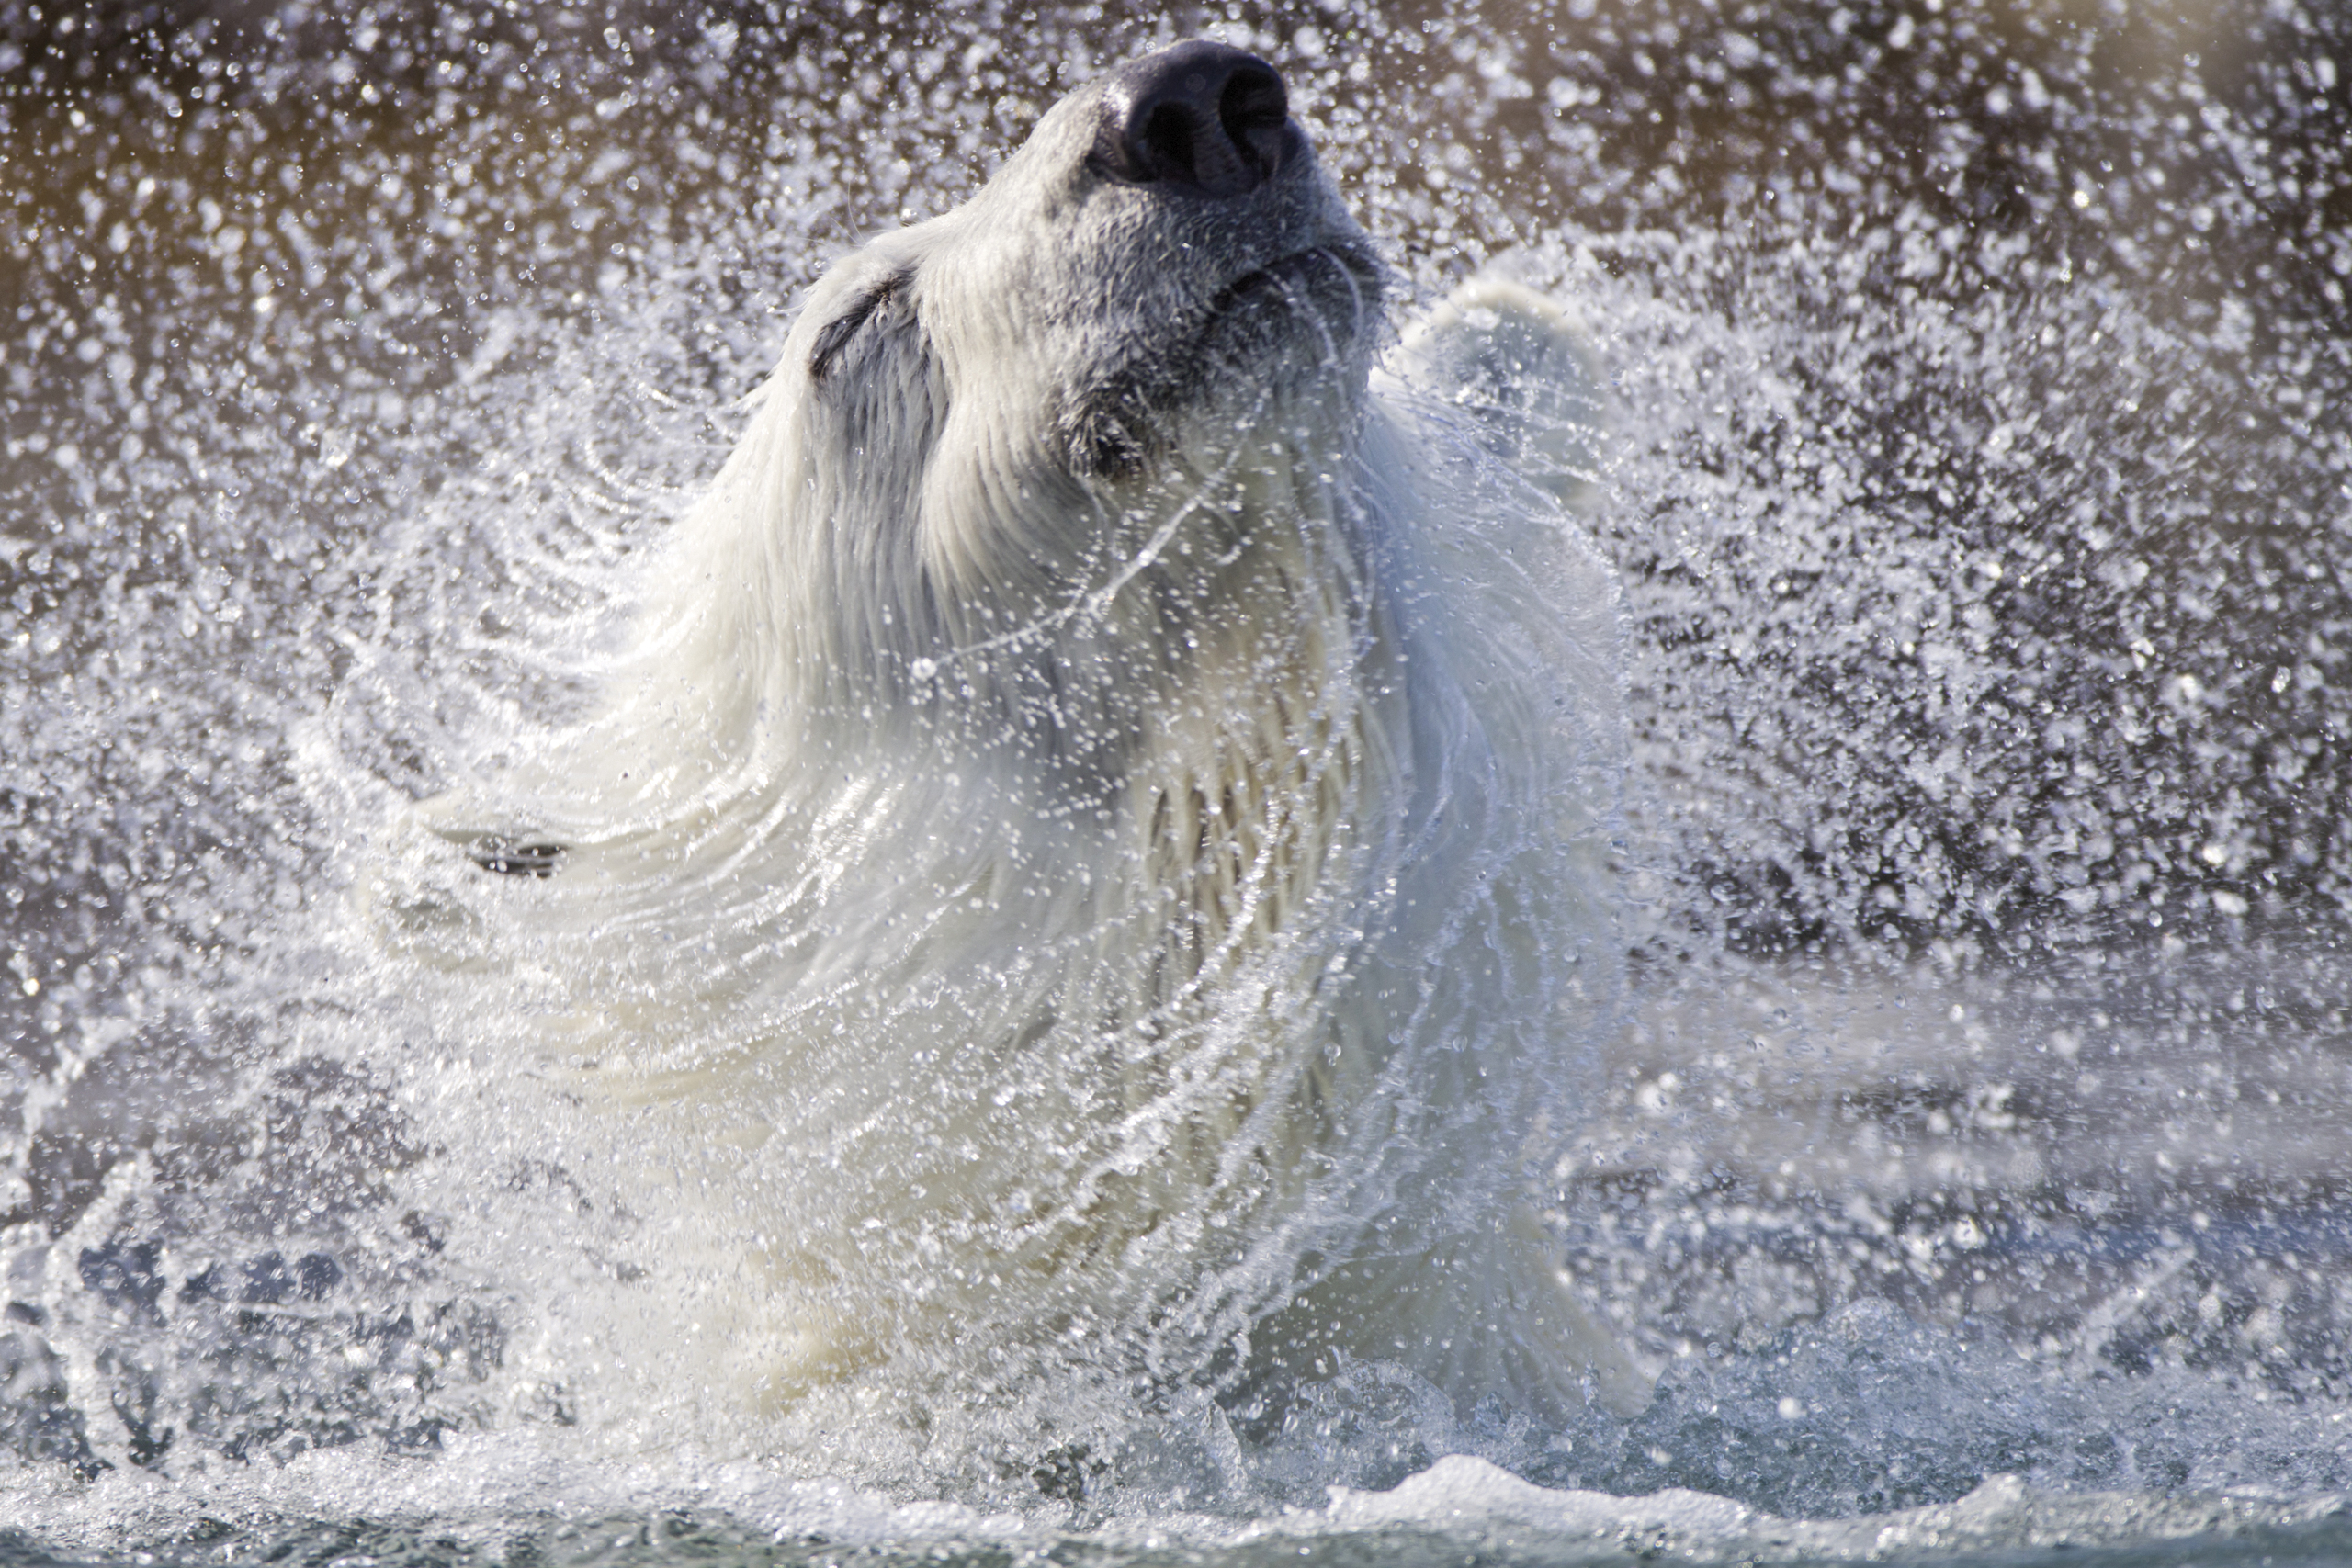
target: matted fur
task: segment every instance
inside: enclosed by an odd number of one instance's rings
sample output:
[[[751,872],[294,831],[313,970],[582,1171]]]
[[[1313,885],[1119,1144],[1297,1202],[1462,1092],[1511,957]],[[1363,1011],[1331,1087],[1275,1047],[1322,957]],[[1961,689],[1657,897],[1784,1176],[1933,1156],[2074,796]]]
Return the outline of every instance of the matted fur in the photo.
[[[1164,1382],[1308,1373],[1349,1357],[1405,1366],[1463,1400],[1491,1393],[1546,1414],[1594,1396],[1637,1404],[1642,1382],[1563,1284],[1534,1213],[1568,1113],[1579,1051],[1612,1004],[1615,962],[1595,888],[1613,774],[1606,581],[1545,498],[1498,470],[1376,358],[1387,342],[1385,271],[1298,135],[1272,180],[1243,199],[1208,200],[1112,180],[1089,165],[1101,89],[1059,103],[989,186],[955,213],[871,243],[815,287],[741,444],[651,575],[639,632],[593,720],[540,743],[528,768],[429,807],[439,881],[475,934],[438,951],[414,895],[387,900],[389,930],[409,949],[492,976],[538,1073],[577,1111],[571,1137],[613,1147],[668,1277],[693,1282],[694,1377],[736,1381],[770,1404],[887,1371],[989,1388],[1079,1361]],[[480,874],[457,849],[490,836],[563,847],[546,880]]]

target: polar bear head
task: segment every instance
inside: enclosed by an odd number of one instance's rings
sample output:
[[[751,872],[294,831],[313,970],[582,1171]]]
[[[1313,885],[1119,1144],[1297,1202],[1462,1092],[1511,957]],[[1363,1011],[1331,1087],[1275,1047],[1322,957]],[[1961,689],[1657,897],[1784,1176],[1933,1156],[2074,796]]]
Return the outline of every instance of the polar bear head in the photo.
[[[766,694],[823,681],[825,705],[906,707],[911,684],[952,663],[959,711],[1005,713],[1091,684],[1156,683],[1173,650],[1196,644],[1207,579],[1175,563],[1228,554],[1250,526],[1263,451],[1309,454],[1328,472],[1351,446],[1373,353],[1385,329],[1383,266],[1316,161],[1273,68],[1239,50],[1196,40],[1132,62],[1059,102],[981,192],[948,215],[877,239],[834,266],[811,292],[764,396],[769,405],[714,499],[718,516],[752,525],[731,552],[761,562],[734,647],[774,650]],[[1058,746],[1085,728],[1063,712]]]

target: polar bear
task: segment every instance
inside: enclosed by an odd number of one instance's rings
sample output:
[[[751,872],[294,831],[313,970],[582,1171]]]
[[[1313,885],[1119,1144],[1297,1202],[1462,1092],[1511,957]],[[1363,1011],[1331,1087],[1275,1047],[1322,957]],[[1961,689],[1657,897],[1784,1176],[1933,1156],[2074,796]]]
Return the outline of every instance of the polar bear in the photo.
[[[607,1139],[673,1273],[701,1293],[662,1332],[686,1374],[750,1390],[768,1408],[890,1373],[988,1389],[1080,1366],[1120,1379],[1220,1388],[1377,1362],[1465,1402],[1494,1395],[1542,1417],[1642,1403],[1646,1381],[1563,1279],[1540,1214],[1581,1058],[1617,984],[1600,867],[1621,745],[1611,731],[1611,584],[1546,496],[1479,454],[1533,452],[1560,490],[1575,420],[1455,414],[1413,378],[1547,354],[1566,342],[1549,306],[1503,287],[1463,298],[1400,347],[1387,325],[1393,281],[1315,158],[1273,67],[1237,49],[1194,41],[1136,61],[1066,97],[967,204],[850,254],[811,290],[741,445],[651,571],[630,646],[601,669],[602,705],[502,777],[430,803],[413,885],[382,901],[394,938],[447,970],[494,976],[477,1017],[503,1011],[578,1139]]]

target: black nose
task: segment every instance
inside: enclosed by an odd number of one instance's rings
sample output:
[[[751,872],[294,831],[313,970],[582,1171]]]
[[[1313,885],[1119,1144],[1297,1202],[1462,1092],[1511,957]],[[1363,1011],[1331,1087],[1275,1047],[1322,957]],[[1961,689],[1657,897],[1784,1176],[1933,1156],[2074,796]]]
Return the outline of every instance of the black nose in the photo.
[[[1197,39],[1130,62],[1114,72],[1105,84],[1093,162],[1102,172],[1130,184],[1159,184],[1189,195],[1225,199],[1246,195],[1269,180],[1283,162],[1298,131],[1288,121],[1285,86],[1269,63],[1242,51]]]

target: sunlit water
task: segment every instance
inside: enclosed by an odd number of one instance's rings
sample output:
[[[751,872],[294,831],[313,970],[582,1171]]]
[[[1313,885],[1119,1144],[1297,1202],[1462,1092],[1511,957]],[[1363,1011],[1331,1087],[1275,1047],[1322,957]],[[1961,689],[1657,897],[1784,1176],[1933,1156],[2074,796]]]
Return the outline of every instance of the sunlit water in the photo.
[[[1632,989],[1554,1179],[1564,1248],[1589,1298],[1663,1374],[1648,1411],[1542,1430],[1359,1369],[1281,1404],[1167,1398],[1086,1442],[1003,1422],[910,1437],[909,1396],[784,1430],[637,1429],[576,1331],[584,1296],[626,1299],[653,1337],[673,1298],[628,1279],[644,1222],[517,1126],[469,1020],[394,983],[358,907],[398,808],[582,695],[575,674],[628,603],[633,566],[717,466],[801,288],[858,235],[959,200],[1060,90],[1189,23],[741,14],[684,29],[634,15],[394,14],[118,39],[12,12],[0,45],[0,1025],[8,1060],[1,1555],[447,1561],[914,1558],[1688,1560],[2342,1558],[2352,1471],[2347,734],[2352,614],[2352,183],[2341,85],[2352,41],[2325,8],[1979,11],[1945,5],[1783,17],[1700,6],[1244,17],[1225,31],[1281,62],[1329,165],[1423,299],[1494,267],[1575,306],[1609,385],[1609,427],[1579,515],[1620,575],[1630,759],[1615,866]]]

